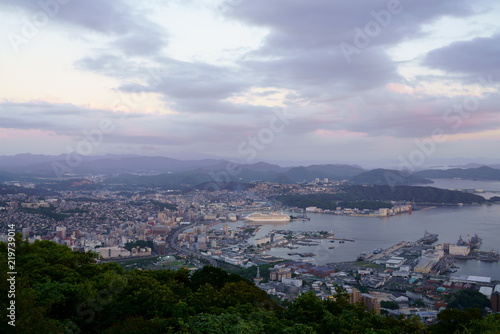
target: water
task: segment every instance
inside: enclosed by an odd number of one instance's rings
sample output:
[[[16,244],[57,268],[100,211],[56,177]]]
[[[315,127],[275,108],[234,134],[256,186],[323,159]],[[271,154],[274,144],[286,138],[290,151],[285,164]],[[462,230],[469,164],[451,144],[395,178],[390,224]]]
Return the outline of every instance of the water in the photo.
[[[339,244],[336,240],[333,244],[324,239],[319,246],[301,247],[292,251],[299,252],[312,252],[316,254],[315,263],[320,264],[335,262],[354,261],[360,253],[378,248],[387,248],[400,241],[415,241],[422,237],[425,231],[439,234],[439,239],[437,243],[456,243],[460,235],[465,236],[477,233],[483,240],[481,250],[491,250],[500,251],[500,244],[498,240],[500,233],[500,205],[489,206],[483,205],[481,206],[471,206],[427,209],[385,218],[372,218],[341,216],[326,214],[309,214],[311,221],[299,222],[292,222],[286,225],[263,225],[255,238],[262,237],[271,230],[278,229],[297,231],[316,231],[320,230],[333,231],[336,238],[353,239],[357,241]],[[465,274],[495,277],[500,280],[500,263],[489,263],[470,260],[459,262],[460,270],[455,274]],[[297,257],[286,255],[291,250],[284,248],[273,248],[268,254],[291,259],[297,259]],[[333,245],[336,249],[328,249]]]
[[[421,186],[429,186],[444,189],[472,189],[483,190],[480,192],[473,192],[476,194],[488,199],[494,196],[500,196],[500,181],[489,181],[467,180],[441,179],[430,179],[435,183],[431,184],[425,184]]]
[[[485,251],[494,250],[500,253],[500,204],[489,205],[436,208],[414,211],[410,214],[403,214],[391,217],[381,218],[354,217],[315,213],[309,215],[310,221],[296,221],[285,224],[264,224],[254,238],[262,237],[272,230],[311,231],[332,231],[336,238],[353,239],[357,241],[339,244],[336,240],[333,244],[326,240],[322,240],[319,246],[301,246],[297,249],[275,248],[267,252],[267,254],[289,259],[301,259],[296,256],[287,256],[288,252],[311,252],[317,255],[310,259],[320,265],[328,263],[354,261],[360,253],[378,248],[385,249],[401,241],[416,241],[424,235],[425,230],[439,234],[439,240],[435,243],[456,243],[460,235],[464,236],[478,234],[483,240],[480,249]],[[500,262],[495,263],[472,260],[464,261],[456,261],[460,267],[454,275],[469,275],[488,276],[500,281]],[[494,182],[459,180],[439,180],[433,186],[448,189],[481,189],[495,191],[500,191],[500,182]],[[245,225],[245,222],[237,222],[229,226]],[[328,248],[335,245],[335,249]]]

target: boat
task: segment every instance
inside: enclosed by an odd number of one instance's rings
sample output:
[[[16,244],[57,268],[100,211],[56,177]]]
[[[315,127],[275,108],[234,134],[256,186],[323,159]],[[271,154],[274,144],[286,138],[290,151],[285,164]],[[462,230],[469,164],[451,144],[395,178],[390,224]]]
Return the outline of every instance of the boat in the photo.
[[[474,236],[470,238],[470,237],[465,240],[460,236],[457,242],[457,246],[466,246],[470,247],[471,250],[479,248],[482,243],[482,238],[478,237],[478,236],[476,233]]]
[[[243,219],[248,222],[267,222],[271,223],[288,222],[290,221],[290,216],[285,214],[279,214],[275,212],[271,213],[267,213],[255,212],[251,214],[250,214]]]
[[[290,252],[286,254],[290,256],[297,255],[299,254],[297,252]]]
[[[327,247],[330,249],[335,249],[335,246],[329,246],[331,247]]]
[[[299,256],[304,257],[312,257],[316,255],[313,253],[299,253]]]
[[[438,240],[438,234],[434,234],[430,233],[426,230],[425,229],[424,237],[418,240],[417,239],[417,243],[427,244],[431,244]]]

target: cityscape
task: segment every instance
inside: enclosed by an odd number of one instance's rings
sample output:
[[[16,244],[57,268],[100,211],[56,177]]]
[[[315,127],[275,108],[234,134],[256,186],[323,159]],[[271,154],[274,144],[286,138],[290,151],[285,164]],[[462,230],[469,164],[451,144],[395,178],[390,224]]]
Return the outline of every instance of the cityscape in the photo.
[[[500,332],[500,116],[500,3],[492,1],[448,0],[269,1],[259,0],[161,1],[99,0],[0,1],[0,277],[1,333],[203,334],[208,333],[288,334],[367,333],[463,334]]]
[[[321,299],[334,298],[338,285],[347,290],[353,303],[362,301],[370,310],[396,315],[417,315],[424,323],[434,323],[439,311],[446,306],[446,297],[454,292],[464,290],[477,290],[492,301],[492,311],[497,312],[500,281],[487,276],[455,275],[456,259],[499,263],[498,252],[480,250],[482,238],[477,235],[459,237],[456,243],[439,243],[439,235],[426,231],[421,238],[414,240],[403,240],[386,249],[376,247],[353,257],[351,261],[339,261],[325,251],[357,240],[337,236],[335,230],[301,231],[288,230],[287,226],[297,221],[307,224],[314,214],[368,219],[391,219],[396,216],[416,214],[422,210],[439,210],[435,204],[424,204],[413,201],[389,201],[389,206],[372,209],[356,207],[337,207],[333,210],[316,206],[299,207],[285,205],[276,199],[283,195],[309,197],[321,194],[337,195],[345,192],[347,181],[315,178],[307,182],[286,184],[270,182],[256,182],[243,185],[237,190],[226,189],[208,190],[195,188],[190,191],[168,189],[164,187],[119,185],[99,187],[110,176],[98,175],[61,181],[44,179],[40,184],[24,181],[5,181],[0,199],[0,217],[3,223],[2,232],[6,235],[6,226],[13,226],[30,242],[49,240],[69,247],[74,251],[97,253],[101,262],[119,262],[127,268],[147,270],[188,268],[193,271],[208,265],[237,271],[249,268],[255,272],[251,278],[260,289],[283,300],[293,300],[303,293],[311,290]],[[497,196],[493,196],[487,203],[440,203],[445,207],[495,205]],[[286,249],[287,258],[268,254],[271,249]],[[263,235],[258,232],[265,226],[272,226],[271,230]],[[386,303],[397,303],[398,309],[389,309],[382,306],[395,305]],[[387,201],[379,201],[381,206],[387,205]],[[299,247],[313,251],[299,251]]]

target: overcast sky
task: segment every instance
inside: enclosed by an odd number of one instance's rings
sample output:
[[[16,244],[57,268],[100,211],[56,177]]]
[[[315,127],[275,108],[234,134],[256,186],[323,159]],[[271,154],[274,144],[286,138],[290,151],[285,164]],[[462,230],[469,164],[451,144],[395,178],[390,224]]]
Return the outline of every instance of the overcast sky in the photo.
[[[438,158],[500,158],[500,3],[495,1],[449,0],[380,0],[235,0],[131,1],[109,0],[0,0],[0,156],[20,153],[55,154],[74,152],[82,155],[135,154],[186,157],[216,156],[250,162],[265,161],[299,161],[350,162],[373,159],[404,159],[415,165]]]

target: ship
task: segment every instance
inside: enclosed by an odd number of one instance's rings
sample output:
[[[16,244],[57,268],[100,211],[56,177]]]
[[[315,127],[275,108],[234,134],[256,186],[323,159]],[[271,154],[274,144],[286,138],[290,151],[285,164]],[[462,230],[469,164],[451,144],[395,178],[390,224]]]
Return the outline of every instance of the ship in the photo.
[[[289,222],[290,220],[290,216],[285,214],[279,214],[275,212],[271,213],[267,213],[255,212],[245,217],[245,221],[250,222],[267,222],[272,223]]]
[[[438,234],[434,234],[430,233],[426,230],[425,229],[424,237],[418,240],[417,239],[417,243],[427,244],[431,244],[438,240]]]
[[[310,253],[299,253],[299,256],[302,257],[312,257],[316,255],[317,254],[312,253],[308,252]]]
[[[481,261],[492,262],[498,262],[500,259],[500,255],[495,251],[493,250],[489,252],[480,252],[478,253],[480,262]]]
[[[467,240],[464,240],[461,235],[457,241],[457,245],[460,246],[466,246],[470,247],[471,250],[479,248],[482,243],[482,239],[476,234],[472,237],[468,237]]]

